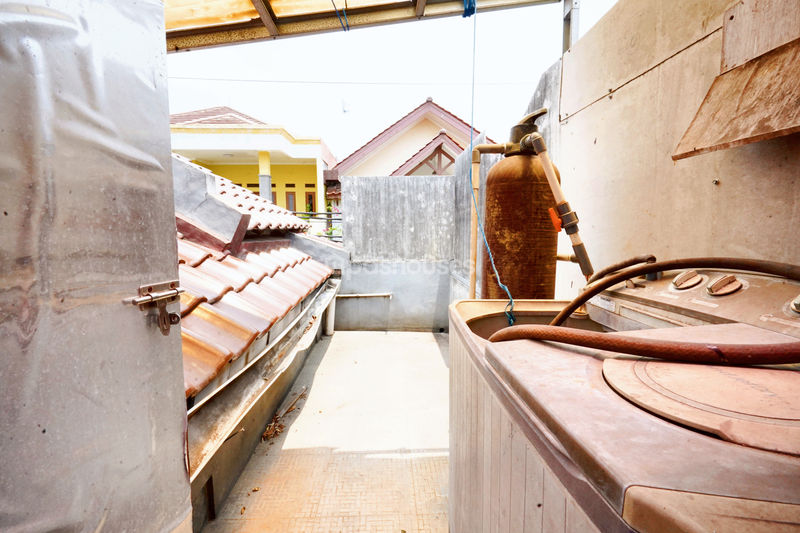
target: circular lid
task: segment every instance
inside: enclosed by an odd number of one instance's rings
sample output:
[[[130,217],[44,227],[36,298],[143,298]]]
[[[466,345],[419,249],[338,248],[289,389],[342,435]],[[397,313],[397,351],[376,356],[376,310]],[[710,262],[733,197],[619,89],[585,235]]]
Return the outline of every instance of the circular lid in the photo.
[[[607,359],[603,365],[603,373],[610,386],[628,400],[649,411],[675,422],[716,435],[731,442],[772,451],[800,455],[800,373],[794,370],[700,365],[645,360]]]

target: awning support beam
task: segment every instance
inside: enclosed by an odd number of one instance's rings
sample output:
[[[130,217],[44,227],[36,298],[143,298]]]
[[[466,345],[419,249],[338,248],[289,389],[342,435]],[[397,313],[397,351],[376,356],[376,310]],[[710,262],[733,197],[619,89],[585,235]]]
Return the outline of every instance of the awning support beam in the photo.
[[[267,0],[251,0],[252,4],[258,12],[261,20],[264,25],[271,36],[278,36],[279,33],[276,22],[267,5]]]

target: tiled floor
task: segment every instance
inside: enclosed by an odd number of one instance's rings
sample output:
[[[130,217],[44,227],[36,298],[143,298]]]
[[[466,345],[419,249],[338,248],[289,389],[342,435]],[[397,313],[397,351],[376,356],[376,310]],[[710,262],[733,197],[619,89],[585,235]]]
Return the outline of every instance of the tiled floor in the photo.
[[[447,532],[448,404],[447,334],[407,332],[341,332],[322,340],[311,353],[289,397],[308,386],[308,397],[297,402],[297,409],[284,416],[285,430],[280,436],[260,444],[215,520],[206,527],[205,532],[251,531],[256,532]]]

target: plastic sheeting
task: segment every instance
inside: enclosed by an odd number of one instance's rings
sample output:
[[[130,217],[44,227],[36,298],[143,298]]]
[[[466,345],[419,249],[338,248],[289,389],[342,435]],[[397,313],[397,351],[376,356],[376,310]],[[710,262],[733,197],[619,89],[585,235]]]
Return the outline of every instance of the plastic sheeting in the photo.
[[[162,2],[149,0],[135,2],[56,0],[0,2],[0,264],[0,462],[0,531],[167,531],[187,527],[191,510],[184,453],[185,410],[183,394],[179,328],[162,337],[152,316],[120,301],[135,294],[139,285],[178,278],[171,177]]]

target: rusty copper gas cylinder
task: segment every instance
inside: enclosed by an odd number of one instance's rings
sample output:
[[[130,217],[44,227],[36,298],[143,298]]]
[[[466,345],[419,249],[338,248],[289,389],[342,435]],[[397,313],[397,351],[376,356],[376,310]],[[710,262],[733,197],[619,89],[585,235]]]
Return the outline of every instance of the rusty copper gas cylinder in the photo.
[[[492,167],[487,177],[485,189],[485,232],[501,281],[508,287],[513,298],[550,299],[554,298],[557,248],[557,233],[547,209],[554,207],[555,202],[539,158],[532,154],[518,154],[508,155]],[[487,254],[483,253],[482,298],[507,298],[506,294],[498,285]],[[515,142],[515,133],[512,129],[512,142]],[[534,127],[525,131],[536,131]]]

